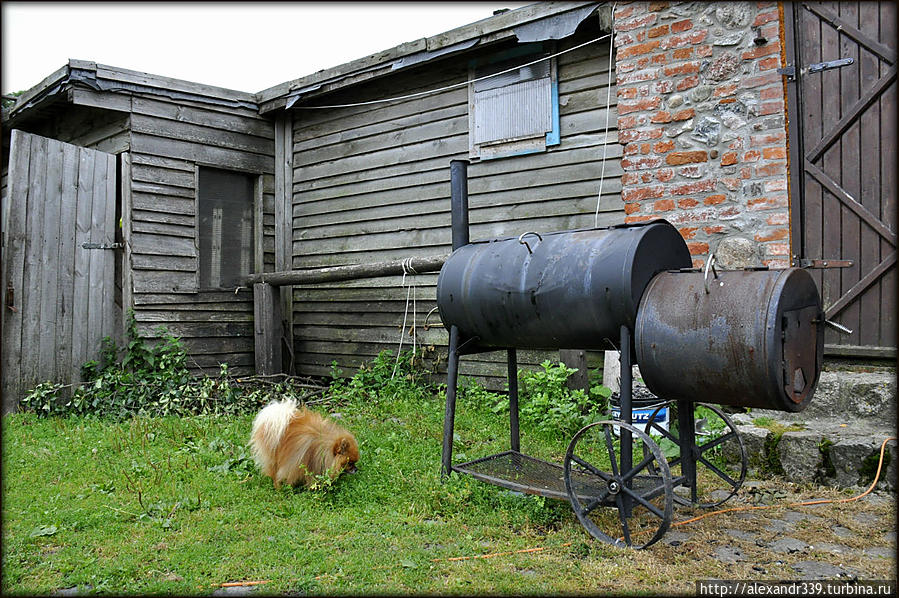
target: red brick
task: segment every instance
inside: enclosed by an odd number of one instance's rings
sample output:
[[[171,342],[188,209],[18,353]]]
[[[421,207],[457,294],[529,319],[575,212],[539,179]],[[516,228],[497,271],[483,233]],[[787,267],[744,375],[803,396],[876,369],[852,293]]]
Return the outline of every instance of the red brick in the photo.
[[[759,46],[747,51],[744,51],[741,55],[742,60],[751,60],[759,58],[763,56],[768,56],[772,54],[779,54],[781,44],[772,42],[765,45]]]
[[[630,73],[616,73],[616,81],[618,85],[624,85],[657,79],[658,69],[647,69]]]
[[[648,183],[652,181],[653,177],[652,173],[648,172],[645,172],[641,174],[641,179],[643,183]]]
[[[653,14],[647,14],[628,20],[616,20],[615,25],[615,31],[628,31],[649,25],[651,25],[655,23],[657,19],[657,15]]]
[[[661,197],[665,194],[665,190],[663,186],[660,185],[652,187],[644,187],[633,189],[626,189],[622,191],[622,201],[627,202],[639,201],[647,199],[653,199]]]
[[[623,155],[627,156],[639,154],[639,144],[635,143],[629,143],[624,146],[623,151]]]
[[[758,67],[760,71],[771,70],[779,67],[781,62],[779,56],[772,56],[762,60],[758,62]]]
[[[740,179],[744,179],[744,180],[748,179],[752,177],[752,168],[748,166],[747,166],[740,169],[740,176],[739,174]]]
[[[665,9],[669,7],[669,2],[665,0],[660,1],[654,1],[649,3],[648,8],[649,12],[658,12]]]
[[[628,7],[623,7],[616,10],[614,14],[615,19],[624,19],[630,16],[634,13],[635,7],[633,6],[626,6]]]
[[[695,73],[699,73],[700,66],[698,62],[694,62],[690,61],[676,66],[672,66],[663,68],[663,74],[669,77],[677,75],[682,75]]]
[[[687,120],[695,116],[695,109],[690,108],[688,109],[682,110],[676,113],[672,117],[672,121],[682,121]]]
[[[786,212],[771,215],[767,218],[766,223],[770,225],[785,225],[789,223],[789,214]]]
[[[780,228],[765,234],[759,233],[754,236],[755,240],[761,242],[765,242],[770,241],[787,239],[789,236],[788,230],[785,228]]]
[[[698,178],[702,176],[706,171],[705,164],[695,164],[693,165],[681,166],[678,170],[678,174],[684,177],[691,178]]]
[[[786,166],[785,162],[776,162],[756,167],[755,171],[756,177],[768,177],[782,175],[786,173]]]
[[[708,30],[702,29],[679,35],[673,35],[665,40],[665,44],[663,45],[663,49],[674,49],[702,43],[708,35]]]
[[[702,57],[709,57],[713,54],[713,49],[711,45],[696,46],[696,52],[697,56]]]
[[[719,180],[728,190],[733,191],[737,191],[741,186],[741,181],[737,178],[724,177],[719,179]]]
[[[650,29],[647,33],[648,38],[653,38],[663,36],[668,34],[670,29],[669,25],[666,24]]]
[[[668,191],[674,195],[688,195],[697,193],[713,191],[716,184],[716,180],[703,180],[695,182],[687,183],[671,187]]]
[[[650,152],[652,144],[648,143],[644,143],[640,145],[640,150],[641,154],[647,154]]]
[[[680,33],[688,30],[693,27],[693,22],[689,19],[684,19],[686,20],[677,21],[671,24],[671,33]]]
[[[696,87],[699,83],[699,79],[698,75],[692,75],[683,79],[676,84],[676,89],[679,91],[684,91],[691,88]]]
[[[648,215],[642,215],[640,216],[625,216],[625,223],[627,224],[639,222],[643,222],[657,218],[656,216]]]
[[[784,95],[784,91],[781,87],[775,86],[773,87],[767,88],[760,90],[760,98],[764,100],[783,99]]]
[[[680,48],[673,51],[672,56],[673,60],[683,60],[691,58],[693,54],[694,50],[692,47],[688,47],[684,48]]]
[[[720,162],[721,166],[727,166],[732,165],[737,163],[738,157],[736,152],[727,152],[722,155]]]
[[[727,199],[725,195],[721,194],[714,194],[716,195],[711,195],[705,198],[704,203],[706,205],[716,205],[722,203]]]
[[[642,206],[637,202],[632,202],[630,203],[624,203],[624,209],[625,213],[629,215],[640,211]]]
[[[674,88],[674,82],[670,80],[666,79],[655,82],[653,88],[655,93],[662,93],[660,94],[670,93]]]
[[[759,115],[781,114],[784,113],[784,104],[783,100],[772,102],[764,102],[760,104],[759,111]]]
[[[707,226],[703,227],[703,231],[704,231],[706,235],[720,234],[725,231],[725,227],[721,225],[715,225],[711,226]]]
[[[743,154],[742,162],[753,162],[759,160],[761,156],[761,152],[754,150],[749,150]]]
[[[668,64],[668,59],[666,54],[660,53],[652,56],[651,62],[656,65],[663,64]]]
[[[618,106],[618,114],[626,114],[637,111],[652,110],[657,109],[661,103],[661,98],[657,96],[647,98],[634,101],[627,101],[623,102],[619,101]]]
[[[705,242],[694,242],[696,241],[687,243],[688,248],[692,256],[693,255],[698,255],[707,254],[709,250],[709,244]]]
[[[786,147],[770,147],[762,150],[762,154],[765,159],[773,160],[774,159],[786,159]]]
[[[684,198],[678,200],[677,204],[679,209],[688,209],[696,207],[700,204],[697,200],[690,198]]]
[[[782,81],[782,76],[775,71],[769,72],[753,77],[746,77],[742,79],[740,83],[741,87],[746,88],[760,87],[762,86],[771,84],[778,81]]]
[[[775,10],[767,13],[759,14],[754,21],[752,26],[760,26],[770,22],[775,21],[779,19],[779,14],[777,10]]]
[[[621,181],[621,185],[630,185],[639,183],[640,179],[640,175],[638,173],[626,172],[622,174]]]
[[[765,253],[768,256],[787,256],[790,254],[789,247],[789,243],[768,243],[764,245]]]
[[[627,143],[633,141],[638,141],[650,139],[660,139],[663,135],[663,131],[659,128],[650,129],[636,130],[632,129],[626,130],[620,130],[618,135],[619,143]]]
[[[646,68],[649,64],[652,56],[642,56],[636,60],[636,66],[638,69],[642,69]]]
[[[787,201],[785,197],[779,196],[781,197],[771,197],[755,198],[747,200],[747,208],[753,211],[787,207]]]
[[[619,49],[617,56],[624,58],[649,53],[658,49],[660,45],[659,40],[653,40],[643,43],[637,44]]]
[[[718,212],[718,218],[732,218],[740,215],[741,211],[739,208],[734,206],[735,207],[731,207],[723,209]]]
[[[689,240],[695,238],[695,234],[699,227],[679,227],[678,230],[683,238],[686,240]]]
[[[656,213],[669,211],[675,209],[675,204],[674,200],[670,199],[665,199],[654,202],[652,207],[652,211]]]
[[[619,130],[626,129],[630,129],[645,123],[645,119],[640,116],[618,116],[617,125]]]
[[[766,259],[761,262],[766,266],[767,266],[771,269],[785,269],[790,267],[791,265],[789,261],[784,259]]]
[[[708,155],[706,151],[685,151],[683,152],[673,152],[666,156],[666,163],[670,165],[678,165],[708,161]]]
[[[744,147],[743,138],[737,138],[729,143],[727,147],[730,149],[741,149]]]
[[[729,96],[734,94],[739,84],[733,83],[729,83],[727,84],[723,84],[716,87],[713,93],[713,97],[722,97]]]
[[[656,171],[656,178],[661,182],[667,182],[673,179],[675,174],[674,170],[669,168],[663,168]]]
[[[643,157],[634,159],[626,158],[622,158],[621,163],[622,168],[628,169],[641,170],[656,168],[662,164],[662,161],[660,157]]]
[[[787,183],[786,179],[779,179],[765,182],[765,191],[787,191]]]
[[[659,111],[652,116],[650,120],[653,123],[668,123],[672,121],[672,116],[670,112],[664,111]]]
[[[621,99],[635,99],[637,96],[637,88],[619,88],[617,91],[617,97]]]
[[[674,149],[675,145],[674,140],[658,141],[653,146],[653,151],[660,154],[669,152]]]

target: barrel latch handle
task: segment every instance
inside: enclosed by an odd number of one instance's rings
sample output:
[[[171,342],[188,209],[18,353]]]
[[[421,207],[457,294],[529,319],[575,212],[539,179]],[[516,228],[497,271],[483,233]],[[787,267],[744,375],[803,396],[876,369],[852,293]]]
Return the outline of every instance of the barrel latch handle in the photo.
[[[521,234],[518,239],[519,243],[525,245],[525,246],[530,254],[533,254],[533,251],[528,243],[524,239],[525,236],[530,235],[535,235],[542,242],[542,236],[536,232],[530,231]]]
[[[716,259],[714,253],[710,253],[706,261],[704,269],[704,285],[706,294],[710,294],[709,279],[708,277],[710,269],[711,270],[716,280],[719,276],[715,267]]]

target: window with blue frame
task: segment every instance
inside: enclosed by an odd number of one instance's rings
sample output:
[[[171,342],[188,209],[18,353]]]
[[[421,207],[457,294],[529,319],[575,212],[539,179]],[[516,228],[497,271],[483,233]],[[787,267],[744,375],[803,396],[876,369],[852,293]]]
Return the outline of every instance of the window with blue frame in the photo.
[[[550,54],[538,42],[496,54],[490,58],[471,62],[469,72],[469,125],[470,159],[491,159],[544,151],[548,147],[559,143],[558,83],[555,59],[538,60]]]

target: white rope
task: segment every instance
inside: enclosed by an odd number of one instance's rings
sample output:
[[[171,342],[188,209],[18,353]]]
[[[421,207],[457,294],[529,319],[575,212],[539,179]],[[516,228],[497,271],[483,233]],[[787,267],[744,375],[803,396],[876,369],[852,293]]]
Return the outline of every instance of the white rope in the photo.
[[[402,326],[395,364],[391,377],[392,380],[397,372],[399,365],[406,328],[410,296],[411,293],[413,309],[412,336],[412,350],[413,360],[416,354],[417,334],[416,311],[416,277],[417,273],[412,265],[413,257],[402,259],[403,276],[401,282],[401,286],[406,286],[406,278],[407,274],[412,274],[412,282],[407,289],[407,293]]]
[[[537,59],[533,61],[492,74],[440,88],[390,98],[352,103],[331,105],[309,106],[292,106],[293,109],[307,109],[311,110],[355,107],[371,105],[415,98],[443,92],[467,86],[471,84],[512,72],[522,68],[536,64],[576,50],[612,36],[608,34],[591,40],[548,56]]]
[[[603,154],[599,188],[594,219],[594,228],[598,228],[598,219],[603,187],[608,143],[610,107],[610,102],[612,82],[612,59],[614,48],[614,34],[610,34],[609,60],[606,109],[606,116],[605,131],[603,145]],[[615,7],[617,3],[613,3],[611,11],[611,28],[614,33],[614,15]],[[616,78],[616,87],[617,85],[617,76]]]

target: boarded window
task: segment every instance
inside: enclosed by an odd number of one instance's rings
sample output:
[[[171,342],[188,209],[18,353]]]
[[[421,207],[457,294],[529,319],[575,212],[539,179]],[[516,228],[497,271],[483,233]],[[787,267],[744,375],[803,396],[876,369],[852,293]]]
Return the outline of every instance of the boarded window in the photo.
[[[483,65],[473,65],[470,74],[471,82],[469,86],[470,157],[487,159],[545,150],[547,146],[558,143],[558,90],[554,60],[546,60],[530,64],[541,56],[537,53],[531,53],[512,59],[494,61]],[[493,74],[487,79],[479,80]]]
[[[233,289],[241,284],[241,278],[253,272],[253,229],[254,177],[247,174],[200,167],[198,200],[199,224],[199,286],[201,290],[224,289]]]

